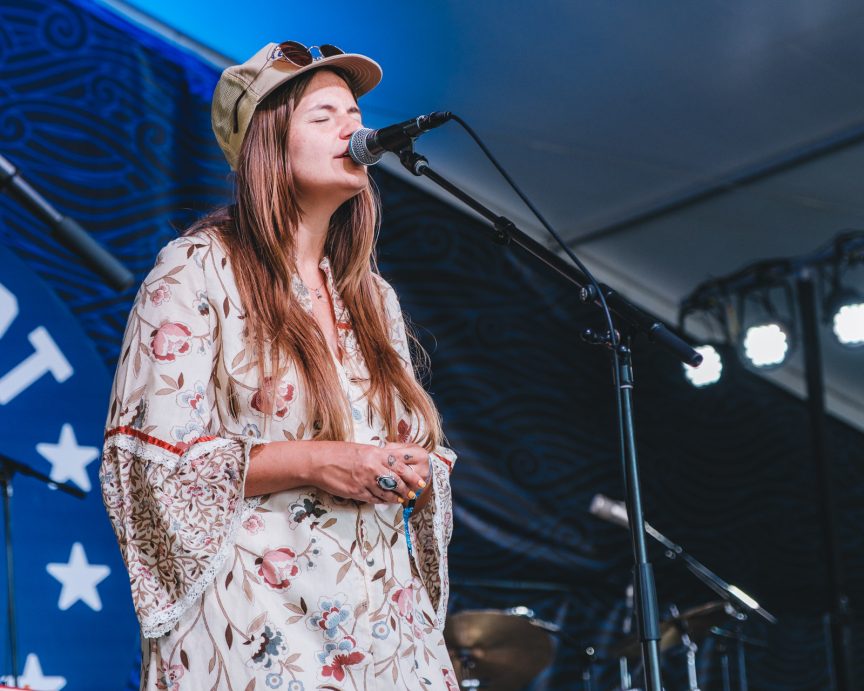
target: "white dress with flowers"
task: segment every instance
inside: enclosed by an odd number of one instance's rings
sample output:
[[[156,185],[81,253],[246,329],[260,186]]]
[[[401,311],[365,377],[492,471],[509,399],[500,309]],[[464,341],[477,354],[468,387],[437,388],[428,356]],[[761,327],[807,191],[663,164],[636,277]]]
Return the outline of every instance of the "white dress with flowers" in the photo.
[[[132,594],[143,635],[142,688],[181,691],[276,689],[291,691],[319,689],[457,689],[442,634],[448,591],[446,550],[453,526],[449,474],[456,456],[443,446],[433,455],[430,503],[410,519],[413,556],[409,556],[399,504],[369,504],[336,497],[313,486],[247,499],[243,493],[251,446],[273,440],[310,439],[303,386],[293,368],[280,381],[260,380],[251,348],[244,338],[243,311],[227,255],[210,233],[202,232],[170,242],[138,293],[129,319],[111,397],[101,473],[104,500],[129,572]],[[363,395],[368,374],[326,258],[323,263],[344,358],[337,371],[353,416],[354,442],[379,444],[385,430]],[[403,318],[393,289],[378,278],[394,347],[410,368]],[[415,422],[403,412],[399,426],[403,440],[410,437]],[[294,291],[311,316],[310,298],[301,282],[295,281]]]

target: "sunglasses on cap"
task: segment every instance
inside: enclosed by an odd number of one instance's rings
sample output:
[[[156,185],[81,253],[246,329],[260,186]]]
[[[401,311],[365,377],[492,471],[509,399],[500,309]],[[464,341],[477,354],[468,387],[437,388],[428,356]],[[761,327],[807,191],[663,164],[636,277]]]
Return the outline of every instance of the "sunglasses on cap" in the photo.
[[[325,44],[318,46],[307,47],[299,42],[291,41],[280,42],[271,55],[271,59],[282,59],[301,67],[305,67],[317,60],[337,55],[344,54],[344,51],[337,47],[330,44]],[[315,57],[312,53],[313,48],[318,50],[319,57]]]
[[[325,44],[308,47],[296,41],[286,41],[278,44],[273,50],[268,61],[260,68],[252,80],[237,97],[233,110],[233,129],[235,133],[239,131],[239,119],[238,110],[240,101],[248,89],[256,80],[266,66],[272,61],[283,60],[299,67],[305,67],[316,61],[338,55],[345,54],[343,50],[331,44]],[[316,49],[319,54],[316,58],[311,49]]]

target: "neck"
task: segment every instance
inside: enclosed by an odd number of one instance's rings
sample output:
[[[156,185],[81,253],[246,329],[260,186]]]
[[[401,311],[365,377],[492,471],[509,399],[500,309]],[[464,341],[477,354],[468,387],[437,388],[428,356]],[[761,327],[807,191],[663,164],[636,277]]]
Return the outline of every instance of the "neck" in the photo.
[[[303,214],[299,221],[297,229],[297,268],[301,275],[309,276],[315,274],[324,255],[324,250],[331,216],[335,209],[325,208],[314,206],[311,211]]]

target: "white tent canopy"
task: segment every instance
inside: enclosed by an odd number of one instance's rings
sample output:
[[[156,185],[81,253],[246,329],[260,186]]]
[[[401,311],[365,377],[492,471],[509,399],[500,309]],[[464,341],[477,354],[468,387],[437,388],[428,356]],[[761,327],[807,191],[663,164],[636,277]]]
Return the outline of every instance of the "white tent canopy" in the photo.
[[[808,253],[843,229],[864,228],[864,92],[861,75],[864,64],[864,4],[850,0],[714,0],[697,3],[647,3],[641,0],[517,3],[496,1],[413,3],[297,3],[134,0],[130,5],[102,0],[146,23],[150,17],[180,32],[174,37],[215,62],[243,60],[266,42],[293,39],[309,44],[330,43],[375,57],[385,69],[384,83],[361,101],[367,126],[377,127],[435,110],[451,110],[470,122],[546,216],[598,276],[665,320],[675,322],[679,301],[705,278],[724,275],[756,260]],[[545,242],[538,225],[455,124],[426,135],[418,146],[440,172]],[[864,430],[864,350],[843,350],[826,326],[823,332],[827,403],[831,413]],[[801,395],[804,389],[800,349],[790,362],[768,376],[778,384]]]

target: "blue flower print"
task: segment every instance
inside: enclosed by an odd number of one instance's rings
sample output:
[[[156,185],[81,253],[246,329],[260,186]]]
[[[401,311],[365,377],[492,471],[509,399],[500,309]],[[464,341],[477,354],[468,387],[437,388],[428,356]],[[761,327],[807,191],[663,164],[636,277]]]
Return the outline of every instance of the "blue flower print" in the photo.
[[[390,629],[386,622],[382,620],[373,624],[372,629],[372,636],[381,640],[386,639],[390,633]]]
[[[312,615],[307,619],[307,627],[313,630],[321,630],[325,638],[333,641],[339,634],[339,626],[347,625],[352,616],[351,607],[343,603],[347,598],[342,594],[338,594],[334,597],[323,597],[319,599],[318,606],[321,611]]]
[[[199,381],[194,384],[193,388],[178,392],[176,399],[179,406],[183,408],[191,408],[194,414],[200,419],[202,418],[202,410],[207,409],[206,394],[206,390],[204,384]]]

